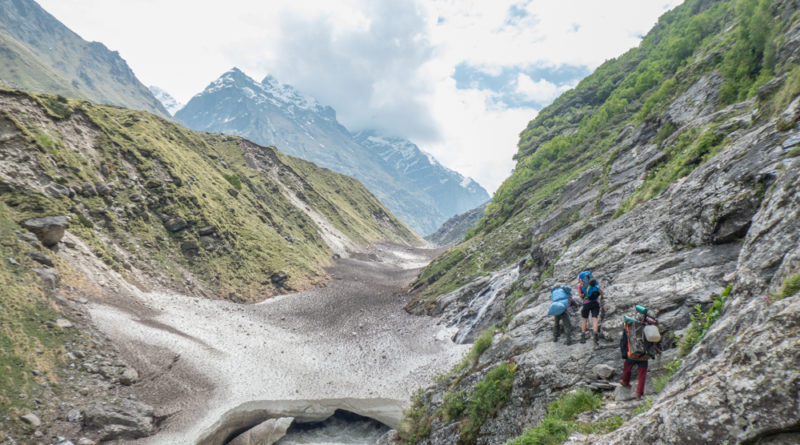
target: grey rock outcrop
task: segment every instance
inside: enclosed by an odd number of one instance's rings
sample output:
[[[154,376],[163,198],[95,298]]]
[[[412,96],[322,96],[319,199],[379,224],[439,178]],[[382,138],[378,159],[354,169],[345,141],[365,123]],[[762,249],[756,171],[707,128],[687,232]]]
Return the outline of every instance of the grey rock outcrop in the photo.
[[[69,216],[52,216],[48,217],[36,218],[25,220],[20,223],[21,226],[35,234],[44,246],[49,247],[56,245],[63,237],[69,221]]]
[[[140,402],[128,399],[117,399],[110,403],[102,403],[98,402],[85,409],[83,423],[84,429],[93,433],[102,441],[111,440],[134,439],[151,435],[155,429],[155,423],[153,408]]]

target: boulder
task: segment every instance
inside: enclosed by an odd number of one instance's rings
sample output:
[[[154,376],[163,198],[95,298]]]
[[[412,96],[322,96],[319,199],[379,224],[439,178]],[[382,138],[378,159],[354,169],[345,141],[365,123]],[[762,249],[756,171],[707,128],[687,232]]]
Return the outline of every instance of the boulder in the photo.
[[[35,261],[41,264],[49,267],[53,267],[55,265],[54,264],[51,258],[46,255],[42,254],[38,252],[29,252],[29,256]]]
[[[74,324],[68,320],[66,319],[60,318],[56,320],[56,324],[59,328],[66,329],[74,327]]]
[[[56,245],[63,237],[69,220],[68,216],[60,215],[62,216],[50,216],[46,217],[29,219],[21,222],[21,226],[26,229],[35,234],[44,246],[49,247]]]
[[[65,419],[67,422],[76,423],[80,422],[83,417],[83,415],[81,411],[77,409],[72,409],[66,414]]]
[[[129,386],[137,382],[139,378],[138,372],[133,368],[128,367],[124,369],[120,375],[119,380],[122,385]]]
[[[20,235],[20,240],[27,242],[32,245],[38,248],[41,244],[38,239],[34,234],[30,233],[22,233],[24,234]]]
[[[90,182],[85,182],[82,186],[80,192],[81,195],[86,197],[90,197],[94,196],[98,193],[97,192],[93,184],[89,183]]]
[[[84,430],[95,434],[100,441],[135,439],[151,435],[155,431],[153,407],[134,400],[124,399],[117,399],[110,403],[96,402],[85,410],[83,422]]]
[[[239,192],[237,190],[233,189],[228,189],[228,193],[234,198],[238,196]]]
[[[270,276],[270,279],[271,283],[277,286],[283,287],[288,279],[288,275],[285,272],[281,271],[280,272],[274,273]]]
[[[595,375],[599,378],[605,379],[609,379],[614,373],[614,368],[606,364],[596,364],[592,370],[594,375]]]
[[[111,190],[109,186],[103,183],[98,183],[95,187],[97,194],[101,196],[106,196],[110,194]]]
[[[175,233],[185,229],[188,225],[184,219],[177,217],[175,217],[170,219],[165,223],[165,227],[171,232]]]
[[[38,428],[42,423],[38,416],[32,413],[29,413],[22,416],[20,416],[20,420],[31,427]]]
[[[184,255],[189,257],[193,257],[198,255],[200,250],[199,244],[195,241],[189,240],[191,241],[184,241],[181,246],[181,250]]]
[[[283,418],[270,419],[261,423],[239,435],[229,442],[230,445],[272,445],[283,437],[294,420],[292,417],[281,417]]]
[[[65,196],[70,197],[74,196],[74,191],[70,188],[56,182],[52,182],[45,187],[45,192],[51,196],[56,197],[60,197]]]
[[[207,225],[209,226],[205,226],[198,229],[197,232],[199,236],[209,236],[217,232],[217,227],[212,225]]]
[[[49,269],[35,268],[31,270],[38,275],[45,285],[45,287],[51,290],[55,290],[59,285],[60,277],[58,273],[55,269]]]

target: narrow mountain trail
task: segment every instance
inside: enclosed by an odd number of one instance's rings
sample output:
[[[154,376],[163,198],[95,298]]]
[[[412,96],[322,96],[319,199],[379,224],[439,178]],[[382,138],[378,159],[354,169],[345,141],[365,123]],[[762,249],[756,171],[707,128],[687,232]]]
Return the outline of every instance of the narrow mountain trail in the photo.
[[[240,305],[231,302],[157,293],[141,293],[136,296],[141,302],[90,305],[90,313],[97,326],[119,346],[123,355],[142,372],[139,398],[157,408],[157,414],[166,416],[159,433],[136,443],[149,444],[193,444],[213,430],[221,417],[242,404],[261,401],[294,401],[328,399],[364,399],[388,413],[386,420],[398,422],[402,408],[416,388],[430,384],[433,375],[449,369],[462,357],[467,346],[455,345],[450,339],[454,332],[434,323],[436,319],[411,315],[402,310],[406,300],[402,290],[432,257],[434,251],[382,244],[347,259],[339,259],[329,271],[332,277],[326,286],[273,298],[257,305]]]

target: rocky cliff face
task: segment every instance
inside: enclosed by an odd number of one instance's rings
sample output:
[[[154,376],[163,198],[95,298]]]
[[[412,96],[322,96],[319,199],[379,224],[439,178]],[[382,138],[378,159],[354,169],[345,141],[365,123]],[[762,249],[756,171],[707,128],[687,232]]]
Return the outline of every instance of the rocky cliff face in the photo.
[[[800,421],[800,356],[796,352],[800,303],[800,226],[795,223],[800,207],[800,151],[798,59],[800,28],[792,1],[763,2],[756,7],[721,2],[689,2],[666,15],[638,48],[604,66],[538,116],[523,133],[515,174],[501,187],[474,236],[434,262],[417,280],[417,297],[407,309],[434,316],[459,329],[454,339],[471,342],[490,325],[501,328],[490,343],[476,339],[474,360],[419,394],[400,437],[406,443],[563,443],[796,443]],[[551,286],[575,283],[578,271],[591,268],[606,293],[598,344],[578,342],[574,331],[571,344],[553,340],[553,318],[547,315]],[[651,361],[647,401],[637,405],[629,391],[618,386],[621,370],[619,343],[622,315],[634,315],[633,305],[642,303],[656,313],[668,338],[661,358]],[[756,37],[755,22],[769,23],[761,50],[778,56],[760,60],[750,80],[738,77],[738,92],[730,89],[741,36]],[[569,393],[579,387],[594,389],[597,404],[576,418],[550,402],[572,400]],[[657,65],[665,79],[637,92],[648,70]],[[658,65],[674,55],[679,41],[688,46],[683,64]],[[680,40],[693,31],[692,23],[705,25],[692,43]],[[497,376],[502,365],[513,383],[503,386]],[[579,325],[580,316],[572,313],[572,326]]]
[[[478,222],[484,215],[489,203],[488,201],[474,209],[452,217],[443,223],[437,231],[425,237],[426,240],[440,246],[445,246],[459,243],[463,240],[469,230],[477,226]]]
[[[170,116],[161,104],[136,77],[130,68],[117,52],[108,50],[102,43],[85,41],[48,13],[32,0],[3,0],[0,5],[0,57],[3,67],[0,71],[0,86],[88,99],[100,103],[111,104],[151,112],[164,117]]]
[[[486,191],[475,182],[441,166],[408,141],[396,138],[388,138],[369,132],[353,135],[337,121],[335,111],[268,75],[260,84],[235,68],[213,82],[176,114],[177,118],[197,131],[214,131],[243,136],[262,144],[275,146],[285,152],[358,179],[384,203],[396,215],[419,234],[433,233],[448,217],[474,207],[488,199]]]

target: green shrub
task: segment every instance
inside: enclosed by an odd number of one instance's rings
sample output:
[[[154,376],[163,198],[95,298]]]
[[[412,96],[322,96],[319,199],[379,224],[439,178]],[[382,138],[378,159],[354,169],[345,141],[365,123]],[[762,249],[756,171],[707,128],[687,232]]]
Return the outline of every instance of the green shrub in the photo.
[[[679,344],[679,351],[678,356],[683,357],[687,355],[697,343],[701,341],[715,321],[718,320],[722,313],[722,309],[726,300],[731,290],[730,286],[724,290],[720,296],[714,296],[712,306],[708,311],[704,312],[698,303],[695,307],[695,313],[691,316],[692,320],[690,325]]]
[[[426,408],[423,401],[423,392],[420,388],[411,398],[411,406],[406,410],[404,410],[404,416],[398,429],[398,433],[401,443],[411,445],[416,444],[424,438],[429,436],[431,431],[431,418],[427,414]]]
[[[451,421],[458,419],[465,410],[467,401],[465,391],[448,391],[443,398],[443,403],[441,409],[446,421]]]
[[[242,188],[241,181],[238,176],[235,175],[231,175],[223,174],[223,177],[237,190],[241,190]]]
[[[469,401],[466,407],[466,420],[462,423],[460,440],[460,444],[474,444],[477,439],[477,435],[481,427],[490,416],[494,416],[510,399],[516,365],[512,363],[503,363],[493,369],[479,382],[475,385]]]

